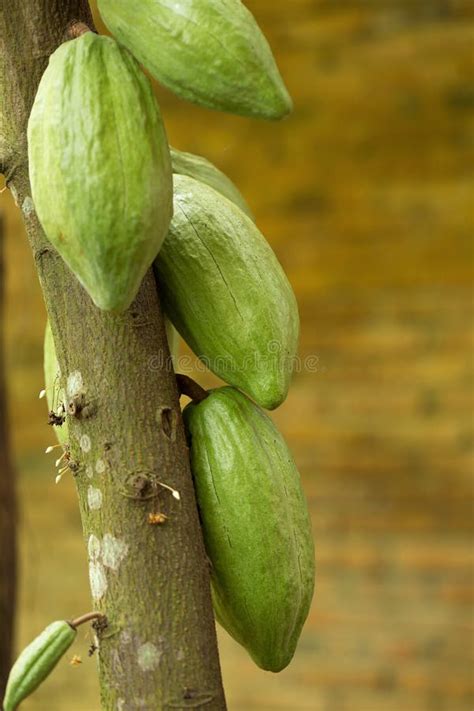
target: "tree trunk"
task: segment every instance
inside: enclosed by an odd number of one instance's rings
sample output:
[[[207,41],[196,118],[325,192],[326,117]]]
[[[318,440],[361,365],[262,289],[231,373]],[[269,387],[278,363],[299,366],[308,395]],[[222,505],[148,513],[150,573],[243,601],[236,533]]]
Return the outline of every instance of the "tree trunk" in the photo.
[[[12,660],[16,587],[16,507],[14,478],[8,439],[8,422],[6,402],[6,393],[3,348],[4,298],[3,245],[3,221],[0,213],[0,697],[3,698],[6,683]]]
[[[94,608],[107,616],[108,628],[99,631],[99,667],[102,708],[111,711],[200,708],[221,710],[225,708],[210,595],[209,577],[196,506],[175,379],[171,366],[155,280],[149,271],[131,309],[118,316],[99,311],[46,239],[36,217],[30,191],[27,163],[26,125],[36,88],[51,52],[63,41],[73,20],[93,25],[86,0],[0,0],[0,86],[3,104],[0,119],[0,161],[16,203],[22,210],[46,303],[66,391],[70,442],[70,469],[76,483],[89,562],[90,583]],[[163,524],[154,526],[152,514],[160,512],[168,516]],[[175,497],[168,486],[180,493]]]

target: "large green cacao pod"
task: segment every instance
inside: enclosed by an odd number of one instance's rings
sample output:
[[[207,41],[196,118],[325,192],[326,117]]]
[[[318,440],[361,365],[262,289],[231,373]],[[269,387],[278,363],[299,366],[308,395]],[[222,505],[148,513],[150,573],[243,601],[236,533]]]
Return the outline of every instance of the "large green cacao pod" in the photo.
[[[198,404],[192,403],[185,408],[184,418],[190,441],[191,463],[207,553],[211,563],[211,577],[213,600],[217,619],[232,636],[246,648],[256,663],[264,669],[276,672],[284,668],[292,658],[311,603],[314,585],[314,549],[307,507],[298,472],[286,443],[268,416],[240,392],[229,386],[211,392],[209,396]]]
[[[241,193],[231,180],[220,170],[204,157],[180,151],[170,147],[173,173],[187,176],[204,183],[210,186],[233,202],[253,220],[253,216],[250,209]]]
[[[50,674],[61,658],[74,641],[77,631],[67,621],[57,621],[52,623],[22,651],[12,668],[8,680],[3,705],[4,711],[14,711],[22,701],[34,691],[46,678]]]
[[[249,10],[238,0],[141,0],[139,4],[125,0],[99,0],[98,4],[103,20],[113,35],[141,61],[154,77],[180,97],[210,108],[248,116],[279,119],[291,110],[292,104],[277,67],[269,45]]]
[[[65,402],[65,396],[61,381],[61,370],[57,358],[53,336],[49,320],[45,327],[44,346],[44,366],[45,386],[47,402],[49,411],[57,412]],[[69,438],[67,420],[60,426],[53,426],[59,443],[63,446],[68,442]]]
[[[174,175],[174,215],[168,235],[155,262],[164,309],[182,337],[211,370],[225,381],[242,389],[264,408],[273,409],[282,403],[287,394],[296,355],[299,331],[298,310],[294,294],[281,266],[270,247],[253,222],[235,205],[210,187],[186,176]]]
[[[47,236],[90,295],[97,306],[106,310],[121,311],[128,307],[135,296],[146,271],[157,254],[166,234],[172,212],[172,179],[169,149],[158,107],[149,82],[132,56],[112,39],[88,32],[78,38],[63,44],[53,54],[40,83],[28,125],[29,163],[33,198],[38,216]]]

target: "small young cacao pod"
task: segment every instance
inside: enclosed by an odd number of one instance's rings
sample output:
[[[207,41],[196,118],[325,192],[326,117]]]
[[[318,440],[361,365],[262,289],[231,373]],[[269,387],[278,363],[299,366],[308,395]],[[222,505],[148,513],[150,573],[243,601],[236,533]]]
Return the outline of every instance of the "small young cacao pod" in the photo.
[[[267,41],[249,10],[238,0],[142,0],[139,4],[127,0],[99,0],[98,6],[104,22],[113,35],[137,57],[156,79],[180,97],[206,107],[242,115],[272,119],[281,118],[291,111],[292,103],[279,72]]]
[[[8,680],[3,705],[4,711],[14,711],[20,703],[38,687],[52,671],[61,658],[71,645],[76,637],[76,630],[67,621],[57,621],[52,623],[35,639],[23,650],[11,669]]]
[[[187,176],[206,184],[213,188],[233,202],[253,220],[253,215],[244,198],[238,189],[230,179],[220,170],[204,157],[180,151],[170,147],[173,173]]]
[[[172,179],[169,149],[158,107],[148,80],[133,57],[111,38],[87,32],[78,38],[64,43],[53,53],[39,86],[28,124],[28,148],[32,195],[38,217],[48,238],[86,289],[97,306],[105,310],[121,311],[128,307],[136,294],[146,271],[156,256],[166,234],[172,212]]]
[[[61,372],[57,358],[52,331],[49,321],[47,321],[44,339],[44,371],[46,396],[49,412],[53,412],[60,415],[65,407],[65,394],[61,382]],[[66,419],[61,426],[54,425],[55,433],[59,443],[63,446],[69,441],[68,427]]]
[[[174,215],[168,235],[155,262],[164,309],[182,337],[211,370],[225,381],[242,389],[264,408],[273,409],[283,402],[287,394],[296,356],[299,331],[299,318],[295,296],[281,266],[270,247],[253,222],[234,204],[210,187],[187,176],[174,175]]]
[[[211,563],[211,578],[213,601],[217,619],[236,641],[243,645],[261,668],[276,672],[288,665],[292,658],[311,603],[314,585],[314,548],[308,511],[298,472],[286,443],[268,416],[244,395],[232,387],[225,387],[210,392],[207,398],[196,404],[192,403],[184,409],[184,420],[190,443],[191,464],[207,554]]]

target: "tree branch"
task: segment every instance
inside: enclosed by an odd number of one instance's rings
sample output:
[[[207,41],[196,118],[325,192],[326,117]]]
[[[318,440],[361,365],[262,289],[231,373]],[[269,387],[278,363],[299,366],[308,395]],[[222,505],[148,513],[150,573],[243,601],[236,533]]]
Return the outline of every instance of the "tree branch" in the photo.
[[[0,120],[0,157],[10,174],[9,187],[22,211],[44,295],[68,399],[71,468],[76,480],[85,539],[88,547],[90,579],[94,609],[106,616],[109,624],[100,641],[99,666],[103,710],[186,708],[199,702],[208,710],[225,709],[209,588],[208,573],[198,518],[174,374],[166,368],[169,354],[154,278],[149,272],[131,309],[118,317],[98,310],[45,238],[33,209],[27,170],[26,126],[36,88],[48,59],[74,21],[93,27],[89,9],[85,0],[0,0],[0,87],[3,102]],[[150,525],[149,516],[158,506],[167,518],[162,526]],[[162,483],[179,492],[178,501]]]

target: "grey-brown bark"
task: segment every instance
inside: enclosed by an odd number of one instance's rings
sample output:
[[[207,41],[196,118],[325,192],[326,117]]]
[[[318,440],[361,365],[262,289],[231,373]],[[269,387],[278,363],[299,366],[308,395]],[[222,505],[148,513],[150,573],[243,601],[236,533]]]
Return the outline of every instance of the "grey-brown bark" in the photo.
[[[133,305],[124,315],[114,316],[98,310],[45,238],[33,209],[27,172],[26,125],[35,90],[48,58],[74,19],[92,24],[88,6],[83,0],[0,0],[0,88],[4,99],[0,119],[0,161],[14,197],[24,217],[46,303],[67,395],[72,471],[77,487],[87,549],[94,607],[107,616],[110,625],[100,633],[99,668],[103,710],[207,708],[225,709],[219,666],[207,567],[198,519],[174,375],[167,365],[168,350],[155,282],[149,272]],[[168,518],[162,525],[153,525],[150,514],[164,512]],[[180,500],[174,497],[168,486],[179,492]]]
[[[6,383],[3,352],[4,318],[4,308],[3,221],[0,213],[0,695],[2,699],[12,659],[16,586],[16,509],[14,476],[9,445],[6,394]]]

